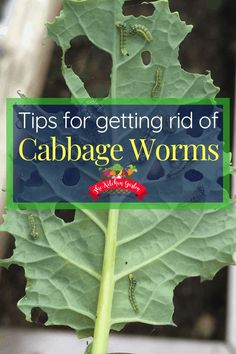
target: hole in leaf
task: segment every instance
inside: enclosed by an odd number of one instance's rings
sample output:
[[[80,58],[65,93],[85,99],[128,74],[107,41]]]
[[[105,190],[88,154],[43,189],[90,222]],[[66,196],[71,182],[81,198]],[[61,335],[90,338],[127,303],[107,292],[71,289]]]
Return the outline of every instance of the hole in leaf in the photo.
[[[0,236],[3,243],[3,244],[7,244],[5,245],[9,246],[2,250],[2,257],[4,258],[8,258],[12,257],[13,253],[14,253],[15,245],[15,238],[10,234],[4,233],[6,232],[1,232]],[[13,265],[10,267],[18,267],[14,265]],[[1,274],[1,270],[0,272]]]
[[[149,65],[151,61],[151,55],[150,51],[145,51],[141,53],[141,57],[144,65]]]
[[[43,183],[43,181],[41,177],[38,172],[39,171],[35,171],[31,173],[30,179],[27,179],[29,180],[25,182],[25,185],[34,187],[39,186],[41,186]]]
[[[217,137],[218,141],[223,141],[223,131],[221,131]]]
[[[64,174],[62,180],[64,184],[64,185],[69,186],[73,186],[77,185],[80,179],[80,173],[78,169],[74,167],[72,168],[67,168],[64,172]]]
[[[85,88],[91,97],[107,97],[109,93],[111,82],[112,59],[110,55],[104,51],[98,48],[84,36],[78,36],[71,41],[71,48],[67,52],[65,57],[65,61],[67,66],[72,68],[76,75],[83,81]]]
[[[222,188],[223,186],[223,177],[222,176],[217,179],[217,184],[219,184]]]
[[[66,223],[69,223],[74,221],[75,217],[75,210],[55,210],[55,216],[56,216],[61,219]]]
[[[191,169],[187,171],[186,172],[184,176],[185,178],[186,179],[192,182],[195,182],[200,180],[203,179],[203,174],[200,172],[196,170],[192,169]]]
[[[149,17],[147,16],[152,16],[155,10],[155,8],[151,2],[147,0],[147,1],[144,2],[143,0],[127,0],[129,1],[125,1],[123,5],[123,14],[124,16],[128,16],[132,15],[136,17],[140,16],[144,16]]]
[[[155,161],[152,166],[151,169],[148,174],[147,177],[150,180],[155,180],[159,179],[165,175],[165,172],[159,161]]]
[[[32,308],[31,313],[31,318],[32,322],[36,323],[37,324],[43,325],[47,322],[48,318],[48,317],[47,313],[40,308],[38,307],[34,307],[36,308]]]
[[[193,137],[200,137],[203,133],[203,129],[199,126],[195,126],[194,128],[187,131],[186,130],[186,134],[187,134]]]

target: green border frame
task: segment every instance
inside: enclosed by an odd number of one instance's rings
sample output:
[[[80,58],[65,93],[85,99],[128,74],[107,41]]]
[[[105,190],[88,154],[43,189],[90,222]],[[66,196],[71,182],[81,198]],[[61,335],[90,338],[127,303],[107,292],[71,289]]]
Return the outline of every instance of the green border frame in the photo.
[[[230,206],[230,121],[230,98],[211,98],[207,99],[195,98],[185,98],[181,99],[171,98],[164,99],[146,98],[119,98],[115,99],[107,98],[102,99],[90,98],[83,98],[79,99],[69,98],[64,99],[56,98],[8,98],[7,101],[7,191],[6,206],[10,209],[18,209],[22,208],[27,209],[112,209],[216,209],[225,208]],[[13,109],[14,105],[74,105],[72,104],[95,105],[109,105],[113,104],[120,105],[124,104],[131,105],[218,105],[222,105],[224,109],[223,116],[223,138],[224,144],[223,167],[223,202],[217,203],[192,203],[188,202],[184,203],[146,203],[142,202],[132,203],[114,203],[102,202],[98,203],[94,202],[80,203],[64,203],[53,202],[47,203],[17,203],[13,201]]]

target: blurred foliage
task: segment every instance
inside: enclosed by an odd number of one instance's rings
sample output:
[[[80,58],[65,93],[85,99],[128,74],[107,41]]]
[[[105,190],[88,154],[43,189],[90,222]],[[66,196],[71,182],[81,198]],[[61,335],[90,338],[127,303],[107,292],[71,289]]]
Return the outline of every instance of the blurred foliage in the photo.
[[[223,1],[221,0],[208,0],[208,6],[212,9],[216,10],[221,6]]]

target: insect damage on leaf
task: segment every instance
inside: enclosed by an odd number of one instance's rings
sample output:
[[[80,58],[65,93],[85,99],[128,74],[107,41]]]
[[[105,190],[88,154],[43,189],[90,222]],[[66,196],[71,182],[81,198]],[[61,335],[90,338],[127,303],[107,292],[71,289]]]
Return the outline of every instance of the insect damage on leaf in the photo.
[[[236,206],[223,210],[192,210],[171,211],[146,209],[141,211],[137,210],[121,210],[118,222],[118,238],[114,279],[114,301],[110,300],[111,292],[105,293],[104,302],[112,301],[112,312],[107,320],[112,330],[120,331],[126,323],[136,321],[139,302],[147,305],[142,313],[141,322],[155,325],[172,324],[173,304],[173,290],[184,279],[193,276],[200,276],[205,279],[213,277],[218,270],[232,262],[232,254],[236,248]],[[65,55],[73,39],[79,36],[87,36],[94,45],[110,54],[113,60],[110,97],[150,97],[153,93],[157,96],[170,97],[183,98],[187,91],[188,97],[213,98],[220,91],[215,87],[209,73],[205,75],[189,73],[182,69],[178,59],[178,48],[192,27],[181,21],[177,13],[171,13],[168,2],[161,0],[154,3],[155,13],[148,18],[140,17],[139,24],[142,28],[134,34],[123,32],[123,22],[125,18],[122,12],[123,0],[98,0],[95,7],[93,1],[65,2],[64,9],[54,22],[48,25],[49,34],[62,49],[62,73],[73,97],[88,97],[88,93],[82,81],[65,62]],[[81,338],[93,335],[97,311],[97,302],[101,280],[103,259],[109,215],[108,210],[77,210],[73,222],[66,224],[55,216],[53,211],[43,211],[36,215],[46,234],[39,242],[29,242],[29,232],[38,233],[34,220],[27,220],[23,212],[8,210],[2,229],[16,236],[16,248],[11,259],[5,261],[5,264],[17,264],[24,267],[26,276],[30,283],[25,296],[19,303],[19,307],[29,321],[32,307],[42,308],[48,315],[47,325],[66,325],[74,329]],[[133,274],[139,274],[138,270],[142,272],[142,279],[148,286],[142,286],[142,297],[136,304],[136,280]],[[140,54],[147,44],[152,57],[148,67],[143,64]],[[170,172],[173,178],[184,172],[186,166],[178,166]],[[117,55],[117,32],[119,33],[121,55]],[[114,25],[114,18],[120,18],[120,24]],[[151,168],[151,164],[143,166],[147,170]],[[132,55],[127,55],[132,44]],[[131,43],[128,49],[127,35]],[[129,259],[129,264],[124,264],[125,259]],[[53,185],[53,181],[47,181],[49,185]],[[98,24],[94,27],[94,18]],[[157,74],[158,67],[162,72]]]

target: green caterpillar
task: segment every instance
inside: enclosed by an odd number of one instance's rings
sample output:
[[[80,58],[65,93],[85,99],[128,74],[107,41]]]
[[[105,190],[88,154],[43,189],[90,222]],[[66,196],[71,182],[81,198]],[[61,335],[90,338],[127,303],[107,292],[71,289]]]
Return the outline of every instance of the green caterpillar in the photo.
[[[129,31],[130,34],[138,34],[138,35],[143,37],[143,38],[149,42],[153,41],[153,37],[151,33],[145,26],[137,24],[136,24],[132,26]]]
[[[129,274],[129,290],[128,294],[130,303],[133,309],[136,313],[139,312],[138,306],[136,302],[135,294],[135,290],[137,285],[137,282],[134,277],[133,274]]]
[[[36,240],[40,237],[39,236],[36,226],[35,220],[33,215],[31,214],[29,215],[28,216],[28,221],[30,229],[30,235],[29,233],[30,237],[34,240]]]
[[[120,44],[121,54],[124,56],[129,56],[129,54],[126,46],[127,44],[127,39],[128,33],[126,24],[124,24],[119,21],[118,20],[115,24],[116,26],[120,31]]]
[[[152,89],[151,95],[152,97],[156,97],[160,95],[160,93],[162,85],[162,72],[161,68],[158,68],[156,71],[155,77],[155,81],[154,85]]]
[[[190,202],[205,202],[206,196],[205,189],[203,185],[201,183],[196,189],[192,196],[190,200]]]

